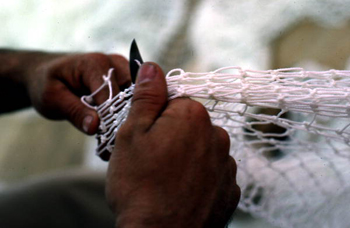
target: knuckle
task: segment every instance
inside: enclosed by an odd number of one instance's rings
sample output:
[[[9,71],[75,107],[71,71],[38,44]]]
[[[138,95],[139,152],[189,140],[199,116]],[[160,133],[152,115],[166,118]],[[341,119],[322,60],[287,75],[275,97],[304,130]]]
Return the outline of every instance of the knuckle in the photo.
[[[187,101],[186,103],[187,98],[177,98],[173,100],[168,101],[168,106],[167,106],[162,115],[163,116],[165,116],[173,118],[178,118],[181,114],[182,113],[181,111],[186,109],[187,105]]]
[[[83,54],[79,65],[80,70],[83,72],[85,68],[93,69],[97,66],[108,69],[109,63],[109,58],[105,54],[97,52],[93,52],[95,53],[91,53]]]
[[[210,123],[210,118],[208,113],[205,107],[200,103],[196,101],[190,100],[189,99],[190,104],[189,105],[189,111],[193,116],[202,121],[209,121]]]
[[[237,170],[237,166],[236,162],[234,158],[230,156],[229,159],[230,157],[230,162],[231,170],[234,175],[236,175]]]
[[[216,126],[217,130],[218,130],[219,138],[220,142],[226,145],[229,145],[230,143],[230,137],[227,131],[220,127]]]
[[[168,107],[167,108],[164,112],[167,116],[176,117],[186,121],[188,121],[188,123],[197,124],[201,123],[200,124],[204,126],[206,126],[211,123],[209,115],[206,110],[204,106],[200,103],[196,101],[194,101],[188,98],[176,98],[176,99],[169,101]]]
[[[229,166],[230,166],[229,169],[230,174],[229,172],[229,174],[233,180],[232,182],[235,184],[236,184],[237,169],[237,165],[235,159],[233,157],[229,156],[230,161]]]
[[[165,109],[162,115],[164,118],[164,116],[168,117],[173,118],[173,119],[178,117],[179,115],[179,113],[176,108],[172,107],[168,107],[167,109],[166,107],[166,111]]]
[[[214,130],[216,135],[216,139],[215,141],[218,148],[221,152],[219,153],[223,159],[227,159],[228,155],[229,157],[230,149],[230,137],[228,133],[223,128],[216,126],[214,126]]]
[[[109,54],[110,58],[116,62],[117,62],[123,65],[125,64],[126,65],[130,62],[123,56],[115,54],[110,54],[110,56]]]
[[[90,53],[86,54],[85,58],[86,56],[86,60],[87,59],[94,62],[107,62],[109,61],[107,56],[105,54],[97,52],[93,52],[95,53]]]

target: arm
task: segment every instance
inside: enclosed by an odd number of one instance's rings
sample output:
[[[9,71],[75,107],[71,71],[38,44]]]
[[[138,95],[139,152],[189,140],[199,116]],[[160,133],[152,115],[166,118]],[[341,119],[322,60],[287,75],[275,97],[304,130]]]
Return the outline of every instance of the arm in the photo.
[[[108,201],[116,215],[116,221],[117,227],[183,227],[224,227],[238,204],[240,196],[240,190],[236,183],[236,165],[233,158],[229,156],[230,141],[227,132],[221,128],[212,125],[208,113],[200,103],[184,98],[167,101],[167,89],[165,80],[161,69],[153,64],[145,63],[140,69],[136,84],[131,108],[127,119],[116,135],[115,148],[111,156],[108,169],[106,193]]]
[[[112,83],[114,92],[118,93],[121,87],[127,87],[130,83],[130,78],[127,60],[121,56],[117,55],[107,55],[99,53],[78,54],[56,53],[51,53],[35,51],[19,51],[4,49],[0,49],[0,94],[3,99],[2,105],[0,107],[0,113],[8,112],[27,107],[31,105],[41,114],[45,117],[51,119],[66,119],[79,129],[88,134],[93,134],[97,131],[99,120],[96,112],[86,107],[81,103],[80,99],[81,95],[90,94],[98,88],[103,82],[102,75],[107,74],[109,68],[115,68]],[[101,104],[108,96],[108,91],[103,89],[95,98],[96,104]]]

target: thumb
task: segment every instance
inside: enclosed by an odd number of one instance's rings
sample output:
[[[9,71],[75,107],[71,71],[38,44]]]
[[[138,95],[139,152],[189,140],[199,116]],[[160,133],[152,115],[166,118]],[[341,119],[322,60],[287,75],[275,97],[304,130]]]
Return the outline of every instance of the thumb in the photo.
[[[166,82],[163,71],[157,64],[148,62],[143,64],[139,70],[135,86],[132,103],[127,121],[129,121],[134,124],[140,129],[146,130],[146,129],[150,128],[162,111],[167,102],[168,95]]]

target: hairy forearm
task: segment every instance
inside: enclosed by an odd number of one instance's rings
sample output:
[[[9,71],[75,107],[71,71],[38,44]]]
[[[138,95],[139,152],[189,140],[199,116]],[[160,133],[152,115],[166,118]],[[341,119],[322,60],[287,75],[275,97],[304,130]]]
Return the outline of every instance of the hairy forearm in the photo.
[[[2,103],[0,106],[0,113],[3,113],[13,111],[24,108],[29,107],[31,104],[27,91],[26,86],[29,74],[33,74],[38,66],[42,63],[56,57],[61,54],[54,54],[37,51],[20,51],[8,49],[0,49],[0,96],[2,99]]]

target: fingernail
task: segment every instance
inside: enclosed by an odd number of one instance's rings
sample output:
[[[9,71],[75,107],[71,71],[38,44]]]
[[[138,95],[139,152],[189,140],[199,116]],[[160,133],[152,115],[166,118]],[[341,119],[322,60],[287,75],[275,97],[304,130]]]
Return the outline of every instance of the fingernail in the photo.
[[[155,78],[156,72],[157,74],[156,68],[153,64],[147,63],[146,63],[142,65],[138,73],[137,79],[136,80],[136,84],[141,84],[146,82],[151,81]]]
[[[91,116],[86,116],[83,121],[83,130],[87,133],[89,130],[91,124],[93,120],[93,117]]]

